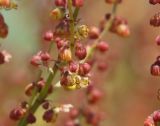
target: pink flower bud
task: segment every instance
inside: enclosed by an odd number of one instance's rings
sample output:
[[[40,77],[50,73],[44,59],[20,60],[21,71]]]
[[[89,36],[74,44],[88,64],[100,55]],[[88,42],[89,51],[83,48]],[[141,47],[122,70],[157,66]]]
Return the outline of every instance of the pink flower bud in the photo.
[[[83,63],[85,64],[80,64],[78,73],[83,76],[89,73],[91,69],[91,66],[87,63]]]
[[[40,55],[42,61],[47,61],[51,59],[51,57],[49,53],[47,52],[41,52]]]
[[[156,40],[155,40],[158,46],[160,46],[160,36],[159,34],[156,38]]]
[[[30,63],[35,66],[39,66],[41,63],[41,57],[38,55],[34,55],[36,56],[33,56]]]
[[[66,4],[66,0],[55,0],[55,5],[58,6],[63,6],[63,8]]]
[[[79,60],[82,60],[86,57],[87,53],[86,49],[81,43],[77,43],[76,45],[75,56],[77,56]]]
[[[78,68],[78,64],[74,62],[72,62],[69,64],[69,68],[70,72],[76,72]]]
[[[84,0],[72,0],[73,6],[78,7],[82,7],[84,3]]]
[[[153,64],[151,67],[151,74],[154,76],[160,76],[160,69],[159,65]]]
[[[52,31],[49,31],[45,32],[45,33],[43,37],[44,40],[49,42],[53,40],[53,32]]]
[[[89,35],[90,39],[97,39],[99,37],[100,33],[100,31],[97,27],[93,26],[91,27],[90,27],[89,31]]]
[[[99,90],[94,88],[90,93],[88,97],[89,102],[93,104],[97,102],[98,100],[99,102],[99,100],[102,96],[102,94]]]
[[[101,42],[97,44],[97,49],[102,52],[108,51],[109,47],[109,46],[106,42],[102,41]]]

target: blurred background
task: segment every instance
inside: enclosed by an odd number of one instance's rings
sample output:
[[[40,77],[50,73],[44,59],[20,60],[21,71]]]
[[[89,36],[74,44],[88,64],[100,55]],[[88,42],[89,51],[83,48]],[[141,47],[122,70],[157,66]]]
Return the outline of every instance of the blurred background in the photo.
[[[103,38],[110,44],[110,50],[103,58],[108,64],[108,71],[102,73],[96,72],[98,82],[97,84],[99,88],[103,90],[104,96],[102,100],[99,104],[100,109],[105,113],[105,119],[102,123],[102,126],[142,126],[145,118],[155,110],[159,109],[160,103],[157,99],[157,91],[160,87],[160,79],[150,75],[150,66],[159,54],[159,49],[155,42],[155,38],[159,33],[160,30],[149,25],[149,19],[159,10],[158,6],[153,6],[148,3],[148,0],[140,0],[136,1],[132,0],[123,0],[122,4],[119,5],[117,15],[127,18],[131,31],[130,37],[122,38],[114,34],[109,33]],[[0,11],[4,14],[5,20],[9,27],[9,36],[4,40],[0,40],[2,44],[1,49],[4,49],[11,53],[13,57],[10,63],[0,66],[0,102],[1,100],[0,109],[0,126],[9,126],[8,115],[9,111],[20,101],[27,98],[24,94],[24,86],[36,79],[36,69],[31,68],[29,61],[32,55],[42,48],[43,44],[42,35],[46,30],[51,29],[51,24],[55,25],[49,18],[49,13],[52,8],[54,8],[53,0],[16,0],[19,6],[18,10],[6,11]],[[85,5],[80,11],[80,16],[83,24],[98,26],[99,21],[103,18],[105,14],[111,11],[112,6],[105,4],[104,0],[86,0]],[[58,102],[74,103],[79,104],[76,100],[79,94],[75,92],[65,92],[61,90],[53,94],[53,99]],[[44,123],[39,122],[38,126],[44,126]],[[54,48],[52,53],[55,53]]]

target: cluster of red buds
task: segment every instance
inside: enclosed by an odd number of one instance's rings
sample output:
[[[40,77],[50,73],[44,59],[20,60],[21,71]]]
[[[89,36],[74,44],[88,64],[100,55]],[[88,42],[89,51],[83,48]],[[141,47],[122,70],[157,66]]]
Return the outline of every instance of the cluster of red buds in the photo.
[[[100,122],[102,119],[102,114],[94,110],[94,106],[95,107],[102,96],[102,92],[98,89],[96,85],[90,84],[92,83],[91,76],[92,75],[91,70],[96,61],[94,56],[97,53],[105,54],[109,49],[109,46],[107,42],[101,39],[106,31],[110,31],[124,37],[129,35],[130,33],[127,21],[124,19],[115,15],[116,8],[117,4],[121,3],[121,0],[105,0],[106,4],[107,3],[113,4],[113,11],[109,16],[105,16],[104,20],[100,22],[99,27],[93,26],[89,26],[81,24],[81,20],[77,18],[79,10],[83,5],[85,1],[83,0],[55,0],[56,9],[51,10],[50,15],[51,19],[58,22],[54,29],[50,29],[43,35],[43,39],[45,44],[50,44],[49,49],[40,51],[32,57],[30,61],[31,65],[35,66],[40,72],[40,76],[33,82],[28,84],[25,89],[25,94],[30,98],[29,102],[26,101],[21,103],[20,105],[12,110],[9,117],[13,120],[18,121],[18,126],[25,126],[29,124],[35,123],[37,119],[34,114],[41,105],[45,111],[43,114],[42,118],[45,122],[50,123],[54,123],[56,120],[60,112],[70,112],[70,120],[66,122],[65,126],[77,126],[81,125],[80,122],[82,116],[88,122],[86,123],[95,126],[99,126]],[[55,105],[54,102],[48,99],[48,94],[54,93],[54,89],[60,87],[68,91],[81,89],[86,88],[86,103],[84,107],[82,103],[81,107],[76,109],[70,104],[65,104]],[[100,62],[97,66],[99,70],[103,71],[107,69],[107,64],[104,62]],[[56,45],[57,54],[57,58],[51,54],[52,50],[52,44]],[[56,75],[58,70],[60,73],[59,81],[53,85],[52,82]],[[47,70],[47,75],[44,76],[43,73],[44,69]],[[90,42],[93,41],[93,43]]]

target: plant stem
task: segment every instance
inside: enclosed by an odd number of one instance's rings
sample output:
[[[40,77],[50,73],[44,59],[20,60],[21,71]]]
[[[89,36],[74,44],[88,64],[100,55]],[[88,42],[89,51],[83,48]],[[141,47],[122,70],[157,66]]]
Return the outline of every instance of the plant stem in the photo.
[[[30,108],[30,106],[31,106],[38,92],[36,86],[33,90],[32,95],[28,103]],[[49,54],[51,52],[52,48],[54,42],[51,42],[47,51]],[[35,83],[37,83],[41,77],[42,75],[42,70],[40,70],[38,74],[38,75],[37,79]]]
[[[104,30],[103,31],[98,38],[99,39],[96,39],[94,43],[90,48],[88,51],[86,58],[81,62],[83,63],[87,61],[85,60],[87,60],[91,57],[93,53],[96,48],[97,44],[104,35],[106,35],[106,34],[109,30],[112,25],[114,19],[117,11],[117,7],[118,3],[116,2],[113,6],[111,14],[111,17],[106,24]]]
[[[79,8],[77,7],[76,7],[73,14],[74,20],[76,20],[79,12]]]
[[[58,69],[56,65],[56,63],[53,68],[53,70],[54,72],[49,74],[49,75],[44,88],[42,90],[39,95],[36,99],[33,105],[29,107],[27,112],[25,116],[22,118],[18,124],[18,126],[26,126],[27,124],[27,117],[29,113],[33,113],[34,114],[41,104],[46,97],[47,97],[49,88],[52,83],[52,81],[56,75]]]
[[[69,27],[70,33],[70,46],[71,52],[73,52],[74,46],[74,28],[75,30],[74,26],[75,28],[74,20],[74,16],[76,17],[78,13],[78,11],[77,9],[73,15],[72,4],[72,0],[68,0],[68,6],[70,21],[69,20],[69,25],[70,29]],[[74,14],[75,14],[76,15],[74,15]]]

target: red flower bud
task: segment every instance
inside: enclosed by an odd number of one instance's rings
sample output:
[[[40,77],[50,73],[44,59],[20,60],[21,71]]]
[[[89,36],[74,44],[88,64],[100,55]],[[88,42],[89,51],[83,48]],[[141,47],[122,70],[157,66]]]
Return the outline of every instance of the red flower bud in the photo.
[[[160,120],[160,112],[159,111],[155,111],[153,114],[153,118],[154,122],[159,122]]]
[[[73,6],[78,7],[82,7],[84,2],[84,0],[72,0]]]
[[[160,46],[160,36],[159,34],[156,38],[156,40],[155,40],[158,46]]]
[[[89,31],[89,35],[90,39],[97,39],[98,38],[100,34],[100,30],[96,27],[92,26]]]
[[[10,113],[10,117],[11,119],[16,121],[22,118],[26,112],[26,110],[20,107],[13,109]]]
[[[42,61],[47,61],[51,59],[51,57],[49,53],[47,52],[41,52],[40,55]]]
[[[63,8],[66,4],[66,0],[55,0],[55,5],[58,6],[63,6]]]
[[[109,46],[106,42],[102,41],[101,42],[97,44],[97,49],[102,52],[108,51],[109,47]]]
[[[74,119],[78,117],[79,113],[79,112],[76,108],[72,108],[74,109],[71,109],[69,114],[72,120],[73,119]]]
[[[160,69],[159,65],[153,64],[151,67],[151,74],[154,76],[160,76]]]
[[[41,63],[41,57],[38,55],[34,55],[36,56],[33,56],[30,62],[31,64],[35,66],[39,66]]]
[[[96,103],[98,101],[100,101],[98,100],[102,97],[102,93],[98,90],[94,88],[90,93],[88,99],[88,101],[92,104]]]
[[[53,32],[52,31],[48,31],[44,34],[43,39],[46,41],[52,41],[53,39]]]
[[[91,66],[87,63],[83,63],[85,64],[80,64],[78,73],[83,76],[89,73],[91,69]]]
[[[74,62],[72,62],[69,64],[69,68],[70,72],[76,72],[78,68],[78,64]]]
[[[36,118],[32,113],[29,113],[28,117],[27,115],[27,122],[30,124],[32,124],[36,122]]]
[[[51,108],[50,110],[47,110],[43,115],[43,120],[45,120],[47,122],[51,122],[53,118],[54,112]]]
[[[81,43],[77,43],[76,45],[75,56],[77,56],[79,60],[82,60],[86,57],[87,53],[86,49]]]

